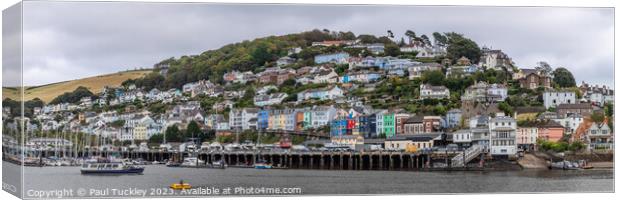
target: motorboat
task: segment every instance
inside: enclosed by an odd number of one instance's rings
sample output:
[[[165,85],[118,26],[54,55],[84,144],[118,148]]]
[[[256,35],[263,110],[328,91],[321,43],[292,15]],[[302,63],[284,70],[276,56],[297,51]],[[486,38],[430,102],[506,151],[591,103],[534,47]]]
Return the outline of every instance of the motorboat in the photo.
[[[201,166],[205,164],[205,161],[201,160],[196,157],[186,157],[188,158],[184,158],[183,162],[181,164],[182,167],[194,167]]]
[[[86,163],[82,164],[82,166],[80,170],[82,174],[142,174],[144,171],[144,167],[140,167],[126,164],[122,162],[109,162],[105,163]]]

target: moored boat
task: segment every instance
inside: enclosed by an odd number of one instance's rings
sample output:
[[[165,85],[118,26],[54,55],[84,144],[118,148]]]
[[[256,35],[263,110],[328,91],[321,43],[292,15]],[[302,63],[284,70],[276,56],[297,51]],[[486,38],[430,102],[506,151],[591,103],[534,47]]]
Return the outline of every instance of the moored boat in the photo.
[[[142,174],[144,170],[144,167],[140,167],[132,165],[128,165],[121,162],[111,162],[107,163],[86,163],[82,165],[81,170],[81,174]]]
[[[260,162],[262,163],[257,163],[253,166],[257,169],[271,169],[272,167],[272,165],[267,163],[264,163]]]

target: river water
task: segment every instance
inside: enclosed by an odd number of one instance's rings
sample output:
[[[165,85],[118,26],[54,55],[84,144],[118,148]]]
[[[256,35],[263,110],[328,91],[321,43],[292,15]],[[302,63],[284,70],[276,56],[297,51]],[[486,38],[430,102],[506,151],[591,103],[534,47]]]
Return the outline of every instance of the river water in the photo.
[[[143,175],[81,175],[78,167],[24,167],[24,197],[34,198],[39,197],[47,198],[61,196],[67,198],[76,197],[107,197],[178,196],[241,195],[300,195],[307,194],[324,195],[335,194],[411,194],[444,193],[517,193],[560,192],[613,192],[613,170],[582,170],[578,171],[544,170],[536,170],[468,172],[376,171],[303,170],[293,170],[279,169],[263,170],[248,168],[206,169],[180,168],[170,168],[159,165],[149,165]],[[192,190],[193,193],[183,193],[166,189],[171,184],[182,180],[201,190]],[[20,173],[10,173],[17,165],[3,162],[4,176],[14,176]],[[62,192],[57,190],[66,189]]]

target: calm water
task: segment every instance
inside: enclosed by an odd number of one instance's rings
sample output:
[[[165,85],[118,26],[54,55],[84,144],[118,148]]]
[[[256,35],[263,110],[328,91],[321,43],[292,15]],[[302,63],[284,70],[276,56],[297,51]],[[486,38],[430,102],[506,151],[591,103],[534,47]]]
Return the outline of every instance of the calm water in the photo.
[[[86,196],[95,196],[106,189],[121,189],[132,197],[139,197],[143,194],[137,192],[131,193],[130,189],[137,189],[146,190],[148,196],[159,193],[154,188],[164,188],[160,194],[168,195],[166,188],[172,183],[177,182],[181,179],[195,187],[220,189],[220,192],[228,187],[235,189],[242,187],[246,189],[251,187],[280,188],[301,188],[301,194],[373,194],[414,193],[504,193],[527,192],[613,192],[613,170],[558,171],[534,170],[490,172],[421,172],[399,171],[341,171],[319,170],[266,170],[230,168],[224,170],[218,169],[206,169],[172,168],[151,165],[146,167],[144,175],[116,175],[112,176],[90,175],[81,175],[78,167],[25,167],[25,186],[26,196],[53,194],[44,192],[61,189],[73,189],[76,194],[79,188],[86,188]],[[3,169],[8,171],[7,166],[16,166],[8,163],[3,163]],[[118,194],[104,194],[107,197],[119,197]],[[182,196],[188,194],[180,194],[176,192],[173,196]],[[203,189],[203,193],[195,194],[202,196],[206,195]]]

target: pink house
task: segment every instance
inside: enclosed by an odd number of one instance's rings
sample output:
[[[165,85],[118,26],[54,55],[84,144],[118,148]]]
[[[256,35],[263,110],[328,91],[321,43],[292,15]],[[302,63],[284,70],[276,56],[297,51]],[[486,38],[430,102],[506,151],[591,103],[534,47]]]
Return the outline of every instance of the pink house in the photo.
[[[549,141],[556,142],[558,141],[563,137],[564,133],[564,127],[556,122],[550,120],[545,124],[538,127],[538,138],[541,139]]]

